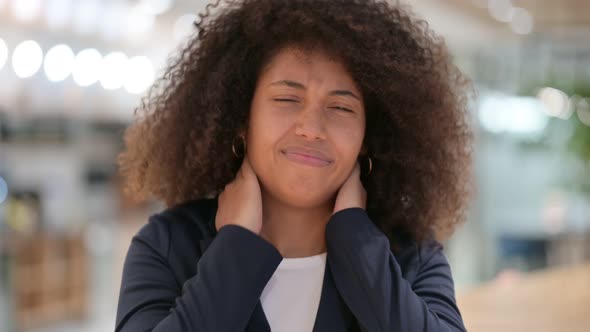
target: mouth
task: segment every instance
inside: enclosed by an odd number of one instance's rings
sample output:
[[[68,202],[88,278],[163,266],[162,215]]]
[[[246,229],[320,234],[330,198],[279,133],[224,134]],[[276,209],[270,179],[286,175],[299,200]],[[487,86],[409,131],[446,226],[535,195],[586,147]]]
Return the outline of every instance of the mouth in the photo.
[[[292,148],[288,148],[281,150],[281,154],[285,156],[289,160],[295,163],[313,167],[326,167],[332,164],[333,161],[322,153],[316,150],[312,150],[303,148],[294,147]]]

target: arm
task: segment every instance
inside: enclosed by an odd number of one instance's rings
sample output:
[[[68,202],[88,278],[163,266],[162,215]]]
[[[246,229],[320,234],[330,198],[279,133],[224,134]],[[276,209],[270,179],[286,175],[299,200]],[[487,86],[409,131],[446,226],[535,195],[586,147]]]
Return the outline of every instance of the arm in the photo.
[[[460,313],[455,302],[453,282],[449,265],[442,251],[442,247],[435,242],[431,243],[421,251],[421,263],[414,283],[410,284],[403,278],[401,269],[396,259],[391,252],[388,238],[376,227],[362,208],[349,208],[337,212],[333,215],[326,228],[326,236],[329,264],[337,286],[343,298],[357,319],[362,330],[371,332],[378,331],[465,331]]]
[[[141,230],[133,239],[125,261],[117,315],[116,331],[126,332],[147,331],[235,331],[244,330],[264,288],[282,259],[280,253],[269,243],[245,228],[235,225],[227,225],[221,228],[205,253],[198,261],[196,275],[186,281],[181,288],[167,261],[168,232],[164,230],[168,221],[158,222],[152,221]]]

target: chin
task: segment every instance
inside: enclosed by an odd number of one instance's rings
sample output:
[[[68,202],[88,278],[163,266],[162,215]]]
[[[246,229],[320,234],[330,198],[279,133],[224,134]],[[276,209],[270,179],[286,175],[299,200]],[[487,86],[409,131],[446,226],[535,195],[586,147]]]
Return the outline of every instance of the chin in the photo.
[[[289,205],[294,207],[301,208],[316,208],[327,204],[331,201],[333,194],[329,192],[323,191],[316,191],[307,189],[303,187],[295,189],[291,187],[281,191],[282,192],[278,195],[280,200]]]
[[[276,199],[287,205],[299,208],[316,208],[328,204],[333,200],[337,187],[332,188],[331,182],[324,177],[320,176],[314,176],[295,174],[287,170],[283,172],[282,176],[266,177],[263,176],[259,177],[260,182],[265,191]]]

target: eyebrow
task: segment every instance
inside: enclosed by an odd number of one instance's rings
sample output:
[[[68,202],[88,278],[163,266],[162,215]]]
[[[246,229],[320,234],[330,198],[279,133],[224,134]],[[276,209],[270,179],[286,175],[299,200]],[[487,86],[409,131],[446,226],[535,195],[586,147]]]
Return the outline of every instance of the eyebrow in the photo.
[[[289,80],[281,80],[268,84],[271,85],[284,85],[293,88],[303,90],[305,90],[305,86],[302,84],[298,82]],[[331,95],[346,96],[350,96],[360,101],[360,99],[357,95],[352,92],[348,90],[333,90],[328,94]]]

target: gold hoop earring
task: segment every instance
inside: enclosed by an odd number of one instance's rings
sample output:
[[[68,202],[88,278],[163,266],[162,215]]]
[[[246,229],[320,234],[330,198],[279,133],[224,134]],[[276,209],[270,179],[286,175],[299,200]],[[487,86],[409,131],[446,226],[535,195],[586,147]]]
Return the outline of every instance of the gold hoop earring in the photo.
[[[242,148],[243,146],[242,152],[245,153],[246,149],[246,144],[245,137],[242,135],[241,135],[237,137],[242,139]],[[237,153],[235,145],[235,138],[234,141],[232,143],[232,151],[234,155],[238,158],[240,158],[240,155]]]
[[[369,170],[367,174],[366,174],[367,176],[371,174],[372,168],[372,161],[371,157],[367,157],[368,159],[369,166]]]

